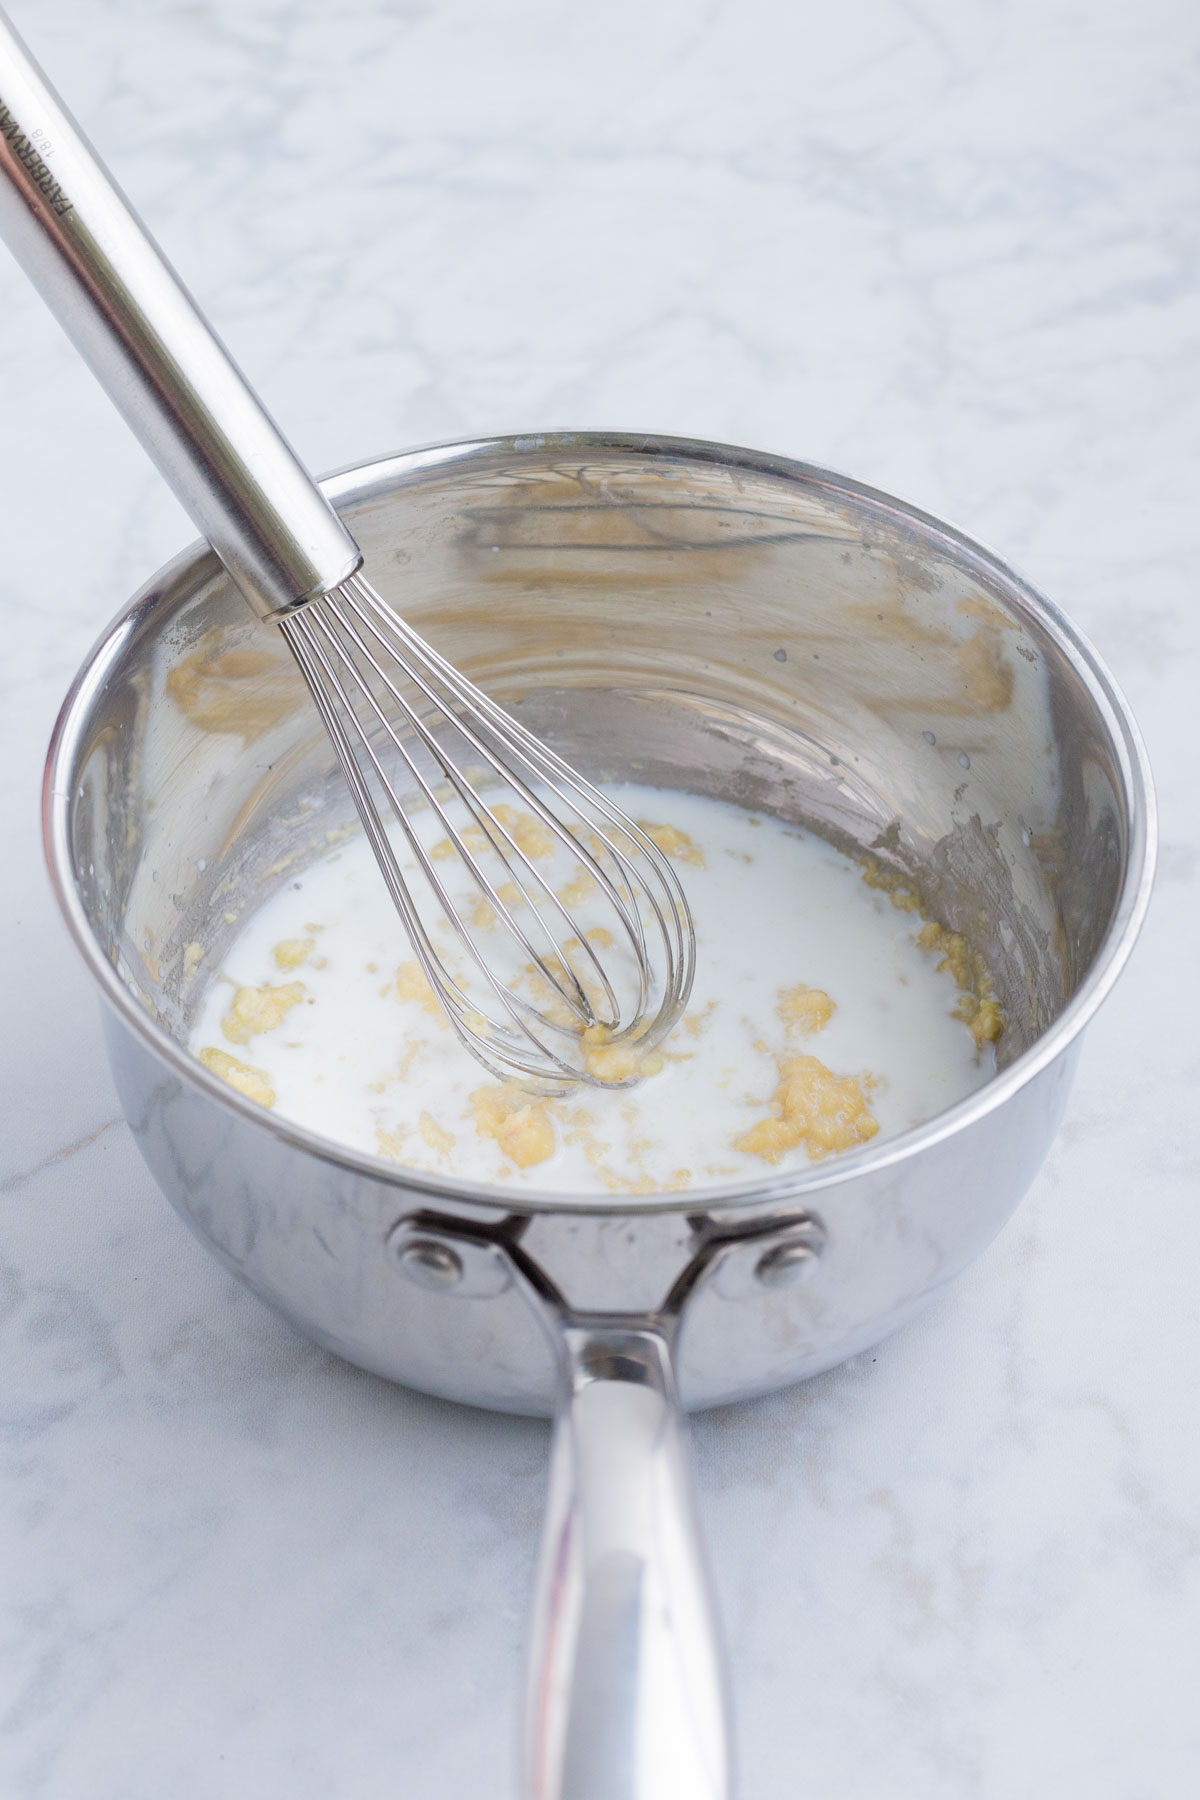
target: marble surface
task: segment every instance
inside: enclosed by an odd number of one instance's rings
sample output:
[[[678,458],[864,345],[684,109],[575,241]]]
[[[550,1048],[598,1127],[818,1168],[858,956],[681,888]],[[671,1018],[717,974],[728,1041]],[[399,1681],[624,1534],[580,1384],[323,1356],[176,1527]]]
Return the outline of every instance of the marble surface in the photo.
[[[1040,1794],[1159,1800],[1196,1791],[1200,1511],[1195,919],[1200,901],[1195,740],[1200,648],[1196,78],[1200,17],[1188,0],[869,0],[837,9],[766,0],[663,0],[571,9],[553,0],[63,0],[10,8],[310,463],[322,469],[418,441],[497,429],[615,424],[724,438],[822,461],[904,495],[1001,548],[1090,632],[1141,717],[1160,784],[1164,855],[1151,919],[1129,972],[1091,1032],[1069,1117],[1047,1166],[1008,1230],[933,1312],[874,1352],[802,1388],[695,1421],[695,1468],[732,1650],[746,1800],[1022,1800]],[[51,908],[35,830],[39,764],[59,697],[100,624],[191,529],[6,256],[0,340],[5,907],[0,1246],[0,1792],[14,1800],[511,1796],[520,1652],[545,1479],[546,1427],[452,1408],[366,1377],[308,1345],[217,1270],[160,1200],[117,1112],[88,983]]]

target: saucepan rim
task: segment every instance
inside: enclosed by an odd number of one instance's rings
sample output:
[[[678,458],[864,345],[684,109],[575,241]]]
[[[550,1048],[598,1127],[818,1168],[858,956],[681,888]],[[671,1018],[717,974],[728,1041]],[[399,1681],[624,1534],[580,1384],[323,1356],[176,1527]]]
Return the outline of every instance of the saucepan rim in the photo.
[[[63,703],[49,746],[43,786],[43,840],[52,887],[69,929],[106,1002],[127,1028],[172,1071],[250,1124],[321,1161],[427,1200],[431,1194],[499,1213],[572,1212],[611,1215],[732,1210],[802,1204],[857,1178],[907,1162],[1001,1106],[1064,1052],[1099,1008],[1128,959],[1149,905],[1156,849],[1156,801],[1145,747],[1127,704],[1101,658],[1066,616],[999,556],[943,521],[852,478],[793,459],[703,440],[630,432],[554,431],[441,442],[350,466],[320,483],[331,500],[343,506],[393,490],[405,478],[436,467],[487,460],[499,455],[619,452],[689,461],[798,481],[810,489],[853,498],[941,540],[950,559],[999,583],[1057,644],[1086,689],[1112,744],[1124,786],[1129,825],[1126,860],[1114,915],[1081,988],[1038,1039],[982,1087],[917,1127],[818,1166],[665,1195],[623,1196],[532,1191],[514,1184],[479,1185],[413,1170],[332,1142],[253,1103],[208,1071],[142,1007],[104,954],[87,917],[74,875],[69,816],[79,754],[94,699],[146,615],[187,582],[193,591],[220,571],[216,557],[202,541],[192,544],[154,574],[104,631],[87,656]]]

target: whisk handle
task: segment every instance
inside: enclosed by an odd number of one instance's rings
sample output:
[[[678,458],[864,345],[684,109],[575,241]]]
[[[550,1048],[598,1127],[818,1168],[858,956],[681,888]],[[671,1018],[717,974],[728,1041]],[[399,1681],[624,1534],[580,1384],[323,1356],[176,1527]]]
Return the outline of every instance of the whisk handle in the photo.
[[[280,433],[4,16],[0,17],[0,233],[257,613],[265,618],[338,586],[363,560],[355,542]]]

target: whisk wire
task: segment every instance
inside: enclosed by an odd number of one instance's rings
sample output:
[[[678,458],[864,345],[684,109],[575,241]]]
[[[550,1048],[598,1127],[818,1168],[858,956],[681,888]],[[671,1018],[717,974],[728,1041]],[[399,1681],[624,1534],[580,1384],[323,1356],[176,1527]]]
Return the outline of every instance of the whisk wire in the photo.
[[[665,888],[672,894],[684,918],[688,909],[681,884],[659,847],[627,816],[536,737],[465,678],[380,598],[358,574],[344,583],[342,591],[351,595],[356,589],[364,589],[371,605],[386,617],[389,628],[414,657],[421,659],[439,678],[450,693],[494,727],[540,778],[554,781],[587,801],[623,832],[631,835],[652,863]],[[546,819],[554,829],[563,829],[549,812]],[[370,616],[355,609],[367,624]],[[507,775],[508,765],[494,764]]]
[[[389,889],[400,910],[418,960],[433,991],[440,994],[449,1022],[463,1045],[498,1076],[520,1073],[536,1081],[575,1079],[574,1066],[546,1048],[528,1022],[539,1017],[534,1009],[504,988],[462,927],[449,895],[432,867],[426,867],[432,887],[445,913],[524,1043],[507,1027],[493,1019],[482,1021],[477,1004],[464,992],[430,938],[397,863],[340,716],[322,692],[318,702]],[[304,650],[301,666],[313,673],[309,650],[341,700],[369,759],[418,855],[424,848],[407,827],[407,820],[336,675],[313,640],[310,625],[297,622],[293,629]],[[482,1035],[479,1028],[484,1021],[498,1042]]]
[[[374,851],[406,927],[419,962],[433,990],[441,995],[452,1026],[467,1048],[480,1055],[479,1008],[463,990],[432,941],[402,873],[344,725],[349,719],[392,809],[443,912],[494,995],[535,1054],[531,1056],[494,1019],[486,1022],[504,1035],[502,1064],[481,1056],[498,1073],[507,1072],[507,1064],[532,1076],[547,1073],[542,1059],[548,1057],[558,1075],[574,1076],[573,1066],[546,1050],[522,1013],[536,1016],[534,1010],[503,986],[464,927],[451,898],[414,830],[337,673],[317,637],[306,611],[285,626],[306,675],[317,678],[314,693]],[[414,778],[424,788],[423,777],[402,744],[396,746]],[[341,711],[331,704],[321,681],[322,674],[341,704]]]
[[[464,771],[437,740],[379,660],[359,639],[353,642],[384,685],[407,723],[437,761],[491,848],[498,852],[508,874],[512,876],[555,960],[550,961],[532,945],[524,929],[479,864],[468,842],[458,831],[435,789],[428,784],[419,767],[411,760],[368,683],[363,694],[377,720],[406,761],[425,798],[473,878],[480,893],[500,915],[508,929],[538,967],[541,974],[586,1026],[598,1022],[592,1003],[574,971],[557,956],[557,946],[538,908],[547,903],[554,908],[569,932],[573,921],[552,886],[542,877],[504,823],[487,806]],[[579,942],[605,995],[612,1017],[606,1024],[615,1025],[621,1009],[606,972],[586,938]],[[338,651],[356,676],[360,674],[340,641]],[[327,619],[318,618],[319,628],[332,636]],[[526,879],[541,892],[540,902],[529,890]],[[432,700],[435,696],[425,683],[417,683]],[[455,720],[460,733],[471,741],[460,720]],[[499,850],[497,837],[502,838],[509,854]],[[559,971],[568,976],[570,987],[564,986]],[[566,843],[560,827],[557,834]]]
[[[688,916],[686,899],[681,885],[662,852],[640,828],[545,745],[482,693],[431,647],[357,575],[343,585],[343,593],[365,588],[372,605],[385,615],[390,629],[414,657],[419,657],[438,677],[458,703],[474,711],[503,736],[511,752],[515,751],[537,777],[572,792],[602,814],[625,835],[631,836],[674,901],[671,916],[682,948],[685,935],[680,922]],[[530,800],[546,823],[561,836],[563,827],[531,791]],[[509,778],[511,763],[499,761],[474,739],[493,767]],[[666,924],[652,893],[648,898],[661,924]],[[378,634],[378,626],[356,607],[367,627]],[[437,704],[440,699],[422,682],[421,686]],[[606,840],[609,849],[619,861],[615,847]]]
[[[644,934],[636,904],[628,890],[627,874],[622,875],[628,892],[623,896],[600,864],[545,804],[537,793],[513,775],[511,747],[507,758],[500,757],[457,710],[453,715],[456,729],[475,752],[507,783],[558,841],[585,864],[620,917],[625,928],[644,954]],[[515,723],[438,656],[370,589],[373,609],[382,614],[413,660],[401,662],[407,677],[433,705],[445,711],[446,701],[428,682],[415,658],[419,656],[434,668],[459,708],[474,708],[515,745],[522,760],[527,762]],[[547,753],[547,776],[552,773],[581,796],[599,803],[616,820],[622,816],[604,803],[603,796],[578,780],[571,770]],[[378,671],[428,747],[450,775],[451,763],[383,670]],[[472,789],[472,809],[488,835],[501,833],[514,853],[530,866],[508,831]],[[390,643],[375,619],[350,594],[349,607],[390,656],[396,657],[396,646]],[[553,891],[531,867],[531,874],[558,909],[568,927],[572,922]],[[664,860],[663,867],[668,883],[679,887]],[[343,592],[365,585],[356,578],[344,586]],[[604,840],[619,867],[621,861],[613,845]],[[536,740],[521,732],[535,751],[541,749]],[[659,858],[658,850],[646,838],[645,845]],[[649,903],[658,911],[652,894]]]
[[[279,621],[320,710],[369,839],[421,967],[460,1041],[497,1076],[517,1075],[542,1087],[595,1080],[579,1050],[581,1028],[603,1025],[607,1042],[635,1041],[648,1051],[680,1015],[690,989],[695,939],[683,891],[666,858],[645,832],[429,647],[357,574],[337,588]],[[493,777],[543,829],[587,876],[628,946],[624,1005],[608,966],[542,869],[491,792]],[[486,926],[501,925],[507,947],[529,958],[516,980],[503,981],[496,957],[484,954],[411,814],[416,796],[445,835],[448,853],[487,905]],[[466,989],[434,941],[386,827],[373,780],[436,904],[490,997]],[[489,782],[485,790],[444,742],[446,726],[482,765]],[[565,824],[534,783],[568,803],[575,822]],[[539,1000],[538,982],[568,1010],[564,1019]],[[398,791],[384,757],[396,757],[406,793]],[[444,777],[449,793],[428,775],[420,751]],[[575,1056],[557,1050],[547,1034],[570,1041]],[[451,797],[463,807],[466,826],[448,808]],[[533,982],[533,999],[517,991],[526,975]],[[495,860],[504,877],[493,879],[484,858]],[[501,897],[507,880],[517,896]],[[654,923],[654,949],[645,931]]]
[[[499,850],[494,838],[501,833],[510,851],[509,858],[500,857],[508,874],[512,875],[551,954],[539,953],[455,826],[437,793],[396,735],[390,720],[368,687],[362,691],[371,711],[390,738],[484,898],[497,913],[538,972],[585,1028],[598,1021],[591,1000],[574,970],[558,955],[554,940],[541,917],[521,871],[538,883],[544,896],[556,906],[569,929],[570,917],[505,827],[488,812],[471,785],[389,679],[388,688],[426,746],[440,757],[440,764],[479,823],[492,850]],[[420,865],[457,936],[510,1016],[520,1011],[544,1028],[560,1030],[565,1036],[578,1036],[578,1029],[550,1018],[519,994],[502,990],[475,940],[470,937],[430,861],[423,842],[409,830],[406,818],[400,820]],[[613,1025],[620,1017],[620,1007],[607,975],[584,939],[584,943],[608,1001]],[[370,760],[395,810],[400,803],[385,775],[367,733],[362,736]],[[317,629],[334,643],[345,664],[356,676],[360,673],[342,643],[330,635],[327,621],[317,620]],[[339,682],[339,695],[349,700]]]

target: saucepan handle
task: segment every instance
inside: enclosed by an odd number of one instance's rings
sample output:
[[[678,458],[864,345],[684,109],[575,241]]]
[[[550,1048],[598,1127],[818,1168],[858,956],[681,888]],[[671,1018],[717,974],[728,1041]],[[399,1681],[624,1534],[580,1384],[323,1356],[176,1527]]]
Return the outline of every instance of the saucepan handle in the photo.
[[[554,1436],[548,1508],[534,1616],[527,1717],[527,1789],[529,1800],[730,1800],[729,1708],[715,1616],[693,1502],[684,1430],[667,1337],[651,1326],[576,1320],[559,1324],[563,1376]]]

